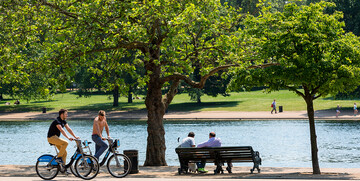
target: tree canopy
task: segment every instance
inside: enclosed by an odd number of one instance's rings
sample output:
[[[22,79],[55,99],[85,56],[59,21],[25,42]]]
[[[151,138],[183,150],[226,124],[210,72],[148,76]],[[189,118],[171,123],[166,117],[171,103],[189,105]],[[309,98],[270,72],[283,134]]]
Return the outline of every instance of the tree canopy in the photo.
[[[245,66],[250,63],[251,58],[245,37],[237,26],[244,16],[235,9],[228,6],[222,6],[219,0],[185,0],[179,1],[167,0],[145,1],[132,1],[94,0],[88,1],[66,0],[32,0],[10,1],[6,12],[12,16],[11,20],[3,14],[1,19],[8,21],[7,27],[9,33],[19,31],[19,36],[27,37],[17,42],[33,47],[41,52],[35,54],[40,66],[59,84],[70,81],[69,76],[74,75],[76,68],[86,65],[92,65],[94,73],[108,69],[111,76],[122,79],[119,75],[126,73],[137,74],[135,70],[140,67],[145,71],[145,75],[137,78],[138,83],[147,86],[147,93],[145,102],[148,113],[148,130],[147,151],[145,165],[166,165],[165,156],[165,133],[162,121],[167,108],[176,94],[178,86],[182,80],[193,87],[202,88],[208,78],[217,72],[235,66]],[[199,69],[200,80],[196,81],[192,80],[190,76],[194,70],[196,64]],[[128,50],[135,51],[134,59],[125,62],[123,58]],[[21,55],[20,50],[13,46],[11,51]],[[164,96],[161,92],[164,87],[168,87],[168,92]],[[20,59],[27,62],[34,58],[26,59]],[[95,64],[101,67],[95,69]],[[20,48],[28,49],[24,45]],[[116,82],[125,82],[121,80]]]
[[[308,6],[297,6],[295,3],[285,4],[283,12],[270,12],[270,7],[264,8],[259,17],[248,17],[244,24],[246,33],[250,36],[257,46],[254,47],[255,51],[264,62],[271,61],[278,64],[277,65],[261,69],[240,70],[233,78],[232,83],[232,88],[239,89],[243,87],[260,86],[268,86],[267,91],[274,91],[282,89],[287,89],[294,92],[303,98],[306,102],[309,119],[312,150],[313,172],[319,175],[320,171],[318,162],[316,136],[314,120],[314,114],[313,101],[321,96],[354,90],[359,85],[360,71],[360,43],[359,38],[352,33],[345,33],[344,28],[344,22],[339,21],[342,17],[342,13],[337,11],[332,14],[325,14],[325,8],[335,6],[331,3],[321,2],[316,4],[311,4]]]

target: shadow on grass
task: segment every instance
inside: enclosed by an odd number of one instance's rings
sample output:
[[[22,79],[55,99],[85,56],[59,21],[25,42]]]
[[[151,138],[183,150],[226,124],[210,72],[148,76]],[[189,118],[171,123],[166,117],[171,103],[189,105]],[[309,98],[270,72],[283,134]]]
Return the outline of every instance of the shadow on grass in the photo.
[[[71,94],[79,96],[80,95],[85,97],[93,95],[112,95],[112,92],[94,91],[96,92],[83,92],[80,94],[79,92],[75,91],[70,91],[70,95]]]
[[[319,110],[315,110],[315,118],[322,118],[335,117],[336,115],[336,109],[334,106],[334,108]],[[339,118],[341,118],[341,116],[353,116],[354,114],[353,108],[351,107],[342,107],[340,110]],[[306,117],[308,116],[307,113],[305,114],[302,115]]]
[[[170,104],[169,109],[169,110],[176,111],[193,111],[200,110],[206,108],[214,108],[235,107],[243,101],[227,101],[225,102],[204,102],[199,104],[194,102],[192,103],[186,103]]]
[[[129,103],[119,102],[119,106],[115,107],[114,108],[113,103],[103,103],[91,104],[72,108],[72,110],[87,110],[92,111],[96,110],[96,111],[100,110],[115,111],[125,110],[128,111],[138,110],[142,110],[139,105],[144,105],[144,102],[137,102]]]
[[[334,100],[336,99],[332,96],[328,96],[330,97],[320,98],[318,99],[327,100]]]
[[[5,113],[23,112],[42,112],[42,108],[45,106],[27,105],[23,105],[19,104],[21,105],[1,105],[0,108],[0,112]],[[47,108],[46,111],[51,111],[54,109],[52,108]]]
[[[29,103],[36,104],[47,103],[52,102],[56,102],[59,100],[48,100],[44,101],[32,101]]]

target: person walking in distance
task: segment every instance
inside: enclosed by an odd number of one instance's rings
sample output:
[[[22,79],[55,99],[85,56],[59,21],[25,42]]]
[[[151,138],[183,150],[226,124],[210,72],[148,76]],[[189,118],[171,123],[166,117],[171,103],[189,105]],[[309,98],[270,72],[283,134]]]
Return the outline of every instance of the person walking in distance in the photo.
[[[358,112],[356,103],[354,103],[354,109],[353,107],[354,111],[354,116],[356,116]]]
[[[67,154],[66,149],[68,145],[68,142],[60,137],[60,134],[63,134],[65,138],[69,139],[71,141],[75,139],[80,139],[74,133],[68,124],[66,120],[68,116],[68,111],[65,109],[60,109],[59,113],[59,117],[56,118],[51,124],[48,131],[48,135],[47,138],[49,143],[55,145],[59,150],[56,161],[59,162],[62,167],[61,172],[63,173],[67,173],[67,172],[64,166],[66,164],[66,160]],[[69,137],[63,129],[65,127],[66,129],[74,138]]]
[[[336,110],[336,118],[338,118],[338,117],[341,112],[340,111],[341,108],[338,103]]]
[[[276,101],[275,98],[271,105],[272,108],[271,113],[272,115],[274,110],[276,115],[277,112],[276,107]]]
[[[105,113],[105,111],[101,110],[98,113],[98,115],[94,120],[93,126],[92,139],[95,143],[95,155],[94,155],[99,161],[99,158],[108,147],[108,145],[103,141],[107,139],[106,138],[102,136],[103,129],[105,128],[107,135],[107,136],[109,139],[111,138],[109,134],[109,129],[106,118]]]

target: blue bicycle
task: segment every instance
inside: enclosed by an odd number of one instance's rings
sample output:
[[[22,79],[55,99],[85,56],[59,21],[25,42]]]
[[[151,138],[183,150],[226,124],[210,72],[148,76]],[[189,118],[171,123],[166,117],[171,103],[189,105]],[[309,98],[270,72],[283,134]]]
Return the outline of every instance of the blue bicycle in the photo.
[[[36,172],[39,177],[46,180],[50,180],[54,178],[58,175],[59,171],[65,171],[68,167],[74,175],[86,180],[92,179],[96,177],[99,171],[100,166],[96,158],[92,155],[87,155],[83,148],[80,140],[77,139],[75,140],[77,148],[69,163],[65,165],[57,161],[57,157],[58,151],[55,145],[49,144],[55,147],[56,155],[54,156],[49,154],[45,154],[41,156],[37,159],[36,168]],[[85,140],[83,143],[84,147],[89,149],[88,142]],[[75,165],[73,166],[74,161]],[[91,154],[91,150],[90,153]]]
[[[105,165],[106,161],[108,161],[107,162],[106,166],[109,172],[113,177],[120,178],[127,176],[131,171],[132,165],[131,161],[128,156],[118,153],[117,149],[120,147],[120,143],[119,139],[111,140],[113,139],[105,139],[108,141],[109,145],[108,149],[104,157],[100,163],[99,162],[100,166],[101,166]]]

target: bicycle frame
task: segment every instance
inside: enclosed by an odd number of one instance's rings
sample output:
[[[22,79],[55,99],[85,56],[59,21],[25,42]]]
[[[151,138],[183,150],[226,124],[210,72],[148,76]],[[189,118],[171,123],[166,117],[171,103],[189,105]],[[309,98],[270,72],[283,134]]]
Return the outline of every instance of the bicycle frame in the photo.
[[[66,167],[64,168],[69,168],[74,162],[76,160],[80,157],[82,157],[83,159],[84,151],[81,145],[81,140],[75,140],[77,145],[76,144],[77,148],[75,152],[71,158],[70,162],[64,166]],[[38,158],[39,161],[43,161],[43,162],[47,161],[49,162],[48,166],[59,166],[59,163],[54,160],[57,158],[58,152],[57,147],[54,145],[53,145],[55,149],[56,153],[56,155],[55,156],[48,154],[43,155]],[[91,155],[91,151],[88,145],[88,143],[85,139],[85,148],[88,148]]]
[[[117,155],[113,153],[116,153],[116,148],[113,147],[113,140],[111,139],[105,139],[108,141],[109,145],[109,147],[103,159],[99,165],[102,166],[104,165],[109,157],[111,152],[114,154],[112,155]],[[120,144],[118,139],[115,139],[116,142],[119,142],[116,144]],[[119,164],[121,163],[118,163],[118,159],[116,159],[117,164]]]

